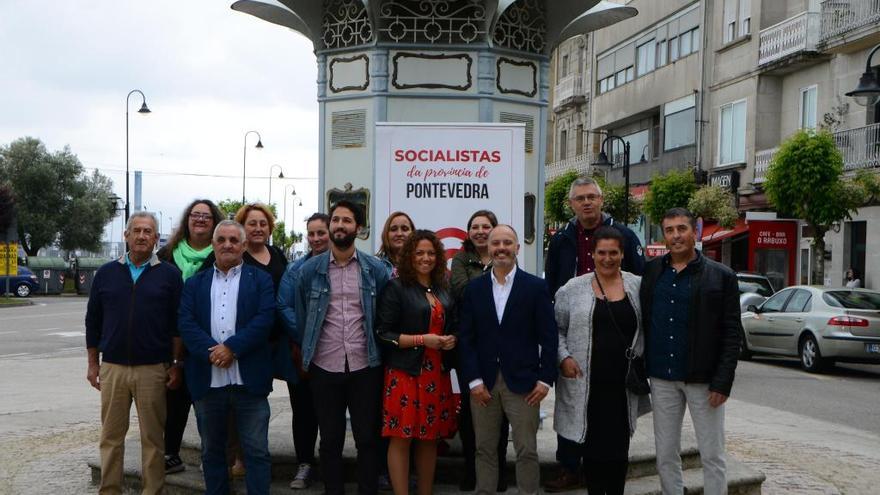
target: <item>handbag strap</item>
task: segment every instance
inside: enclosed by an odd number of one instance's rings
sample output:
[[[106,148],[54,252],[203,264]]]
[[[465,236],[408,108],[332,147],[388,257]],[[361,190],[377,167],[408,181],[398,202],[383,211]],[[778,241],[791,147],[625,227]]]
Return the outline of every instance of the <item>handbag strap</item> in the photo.
[[[599,288],[605,306],[612,324],[625,347],[625,355],[628,361],[631,361],[635,356],[631,343],[628,343],[626,338],[616,321],[612,309],[598,275],[593,275]]]

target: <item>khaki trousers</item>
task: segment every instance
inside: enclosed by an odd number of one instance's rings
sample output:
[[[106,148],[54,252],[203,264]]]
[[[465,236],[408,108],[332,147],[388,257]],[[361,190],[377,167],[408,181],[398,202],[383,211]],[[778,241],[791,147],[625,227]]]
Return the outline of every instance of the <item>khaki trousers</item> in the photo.
[[[539,424],[539,406],[530,406],[525,400],[525,395],[513,393],[507,387],[499,371],[494,388],[490,391],[492,398],[485,407],[471,398],[471,409],[475,434],[476,452],[476,493],[480,495],[496,493],[498,474],[498,445],[502,413],[509,419],[516,456],[516,477],[518,490],[521,495],[532,495],[538,493],[540,473],[538,460],[536,435]]]
[[[142,448],[143,494],[162,494],[165,480],[164,459],[164,431],[166,416],[166,365],[162,363],[153,365],[127,366],[105,362],[101,364],[99,373],[101,388],[101,415],[102,427],[100,445],[102,476],[99,494],[117,495],[122,493],[125,437],[129,428],[130,407],[133,399],[137,410]]]

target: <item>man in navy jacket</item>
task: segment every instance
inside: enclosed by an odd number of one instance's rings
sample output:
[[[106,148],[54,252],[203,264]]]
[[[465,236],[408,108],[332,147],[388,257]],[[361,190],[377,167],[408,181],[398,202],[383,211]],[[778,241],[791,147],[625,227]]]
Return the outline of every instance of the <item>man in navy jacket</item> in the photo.
[[[198,427],[202,442],[202,461],[207,494],[229,494],[228,466],[226,460],[227,433],[229,413],[233,410],[246,465],[246,485],[248,493],[269,493],[271,478],[271,464],[268,446],[268,427],[270,410],[267,398],[272,389],[272,360],[268,338],[274,319],[275,308],[272,278],[264,271],[242,262],[245,234],[243,227],[234,221],[224,219],[215,229],[212,242],[216,260],[214,269],[201,271],[186,281],[180,303],[179,330],[189,354],[185,367],[187,384],[194,402]]]
[[[516,262],[519,246],[516,232],[509,225],[498,225],[489,234],[489,251],[494,265],[490,272],[470,282],[463,295],[459,331],[460,372],[469,385],[472,414],[476,436],[476,478],[478,494],[494,493],[497,487],[497,446],[502,412],[510,419],[516,453],[516,479],[520,494],[536,494],[539,486],[539,468],[536,441],[540,404],[557,377],[556,357],[558,336],[550,295],[544,280],[517,269]]]
[[[129,250],[122,258],[103,265],[96,273],[90,292],[85,320],[88,361],[87,378],[92,386],[101,392],[101,432],[100,449],[102,473],[99,494],[122,493],[124,443],[129,424],[131,401],[135,402],[139,419],[142,450],[143,494],[157,494],[163,491],[165,477],[164,462],[164,437],[166,414],[166,389],[179,387],[182,378],[178,367],[171,362],[180,358],[182,347],[177,333],[176,316],[182,283],[179,271],[170,264],[161,262],[152,252],[158,239],[157,219],[150,213],[138,212],[129,217],[124,234]]]

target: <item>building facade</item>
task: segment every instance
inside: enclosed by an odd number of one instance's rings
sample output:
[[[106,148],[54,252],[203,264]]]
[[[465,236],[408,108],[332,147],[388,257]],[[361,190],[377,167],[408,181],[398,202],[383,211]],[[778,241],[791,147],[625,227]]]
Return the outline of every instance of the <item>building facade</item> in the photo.
[[[834,133],[848,175],[860,169],[880,170],[880,106],[862,107],[844,94],[856,87],[871,48],[880,42],[880,2],[873,0],[721,0],[715,1],[659,0],[634,0],[626,4],[639,10],[638,16],[592,34],[592,98],[588,99],[589,129],[610,131],[631,143],[631,192],[643,192],[652,175],[676,168],[695,168],[699,177],[734,191],[742,218],[732,230],[707,227],[703,234],[704,252],[738,270],[766,272],[779,285],[802,283],[841,285],[846,268],[858,268],[866,287],[880,288],[880,253],[870,253],[865,247],[880,240],[880,206],[866,207],[827,235],[825,280],[811,280],[810,232],[795,221],[775,219],[762,188],[767,168],[780,143],[801,128],[826,128]],[[622,181],[622,168],[615,166],[607,176],[614,182]],[[598,151],[598,137],[593,136],[590,149]],[[658,239],[647,227],[644,235]]]

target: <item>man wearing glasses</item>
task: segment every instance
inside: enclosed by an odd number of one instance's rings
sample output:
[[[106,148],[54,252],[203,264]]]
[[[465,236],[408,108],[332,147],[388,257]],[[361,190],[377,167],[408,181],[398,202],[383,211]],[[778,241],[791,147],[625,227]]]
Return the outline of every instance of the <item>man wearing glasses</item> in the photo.
[[[602,212],[604,201],[601,188],[593,179],[583,177],[575,180],[570,186],[568,203],[575,215],[564,229],[557,232],[550,240],[545,267],[545,278],[552,296],[573,277],[593,272],[595,265],[592,257],[593,247],[593,233],[601,226],[611,226],[619,230],[624,238],[624,255],[621,270],[642,276],[645,263],[641,244],[636,234],[623,223],[618,223],[609,215]],[[557,456],[562,468],[558,477],[545,483],[545,491],[550,492],[558,492],[576,489],[582,485],[579,473],[579,461],[575,443],[558,436]]]

